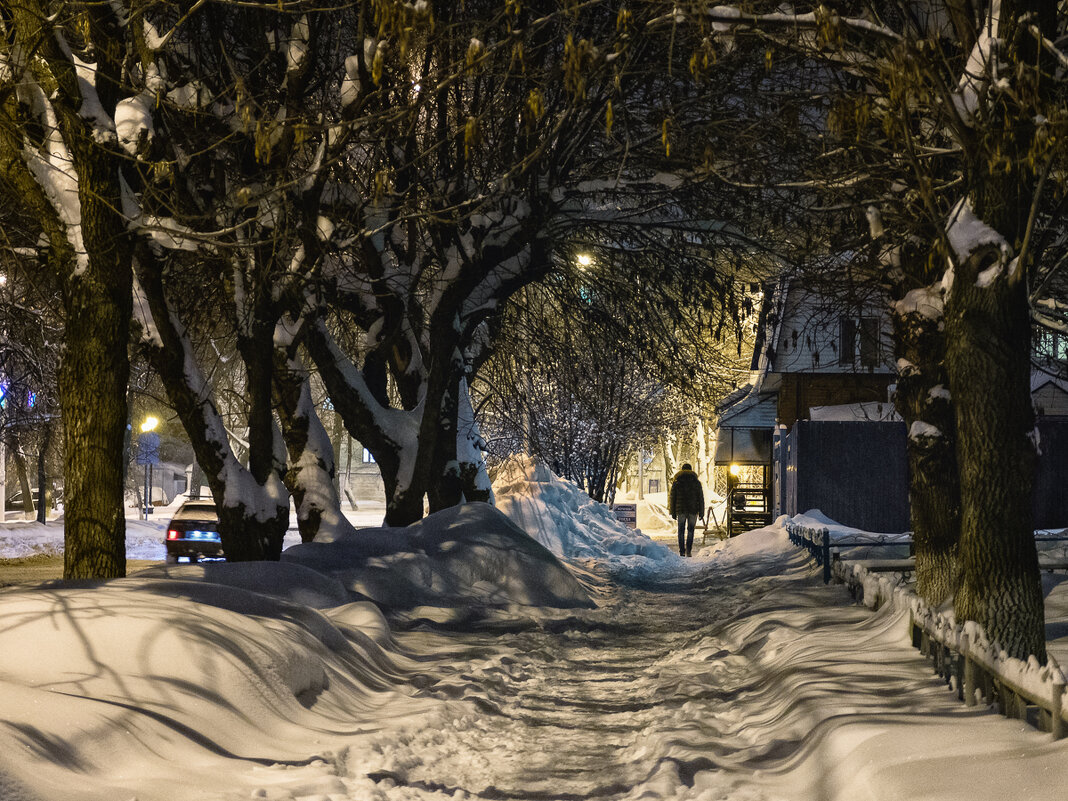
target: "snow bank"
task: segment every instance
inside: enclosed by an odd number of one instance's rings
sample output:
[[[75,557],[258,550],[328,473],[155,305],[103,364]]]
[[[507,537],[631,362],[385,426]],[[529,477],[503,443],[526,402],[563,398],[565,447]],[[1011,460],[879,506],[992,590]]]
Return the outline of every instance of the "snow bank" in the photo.
[[[613,512],[607,505],[594,501],[575,485],[554,475],[546,465],[530,457],[512,458],[498,470],[493,486],[498,508],[523,530],[556,555],[568,558],[591,558],[611,560],[618,557],[640,556],[655,560],[679,559],[670,549],[653,541],[639,531],[633,530],[616,520]]]
[[[157,592],[160,586],[168,586],[168,592],[197,595],[204,602],[201,591],[194,588],[199,584],[212,584],[251,592],[262,593],[317,609],[323,609],[340,606],[356,600],[336,578],[324,575],[301,565],[275,562],[202,562],[197,564],[161,565],[140,571],[124,581],[136,580],[140,586]]]
[[[12,521],[0,526],[0,559],[17,559],[40,555],[51,556],[62,555],[64,550],[64,522],[62,518],[44,523]],[[145,521],[126,520],[126,559],[160,561],[165,558],[164,534],[167,518]]]
[[[700,550],[697,557],[714,560],[724,566],[748,565],[769,574],[782,572],[808,559],[807,553],[790,542],[786,526],[790,518],[781,516],[769,526],[748,531],[726,540],[718,541]]]
[[[311,579],[300,566],[273,565],[265,575],[262,565],[229,565],[225,573],[213,569],[194,581],[154,578],[151,573],[88,587],[10,591],[0,594],[0,680],[4,709],[0,730],[0,798],[99,801],[136,797],[142,801],[216,796],[224,787],[247,798],[256,779],[242,774],[266,763],[320,764],[359,735],[379,730],[378,710],[387,707],[394,718],[423,712],[431,702],[416,699],[408,681],[414,662],[382,645],[380,616],[370,604],[347,604],[327,613],[269,594],[273,585],[287,589]],[[323,577],[311,582],[325,595],[332,591]],[[259,585],[256,593],[236,585]],[[212,573],[227,583],[206,580]]]
[[[565,608],[594,606],[579,583],[548,549],[537,543],[494,507],[481,503],[471,503],[440,511],[405,529],[365,529],[340,535],[334,542],[312,542],[288,548],[281,556],[285,562],[300,564],[338,579],[346,588],[391,609],[410,609],[420,606],[458,607],[474,605],[497,606],[521,605]]]
[[[908,544],[912,537],[908,532],[900,533],[884,533],[870,532],[841,524],[825,515],[818,509],[812,509],[805,512],[786,519],[785,523],[802,528],[814,530],[826,528],[829,533],[832,545],[841,540],[880,542],[898,542],[904,544]]]

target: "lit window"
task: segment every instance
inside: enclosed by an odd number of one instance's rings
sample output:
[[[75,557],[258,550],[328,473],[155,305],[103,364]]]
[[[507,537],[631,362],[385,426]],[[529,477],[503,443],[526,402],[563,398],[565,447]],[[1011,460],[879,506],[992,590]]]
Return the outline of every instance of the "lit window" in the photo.
[[[375,459],[371,453],[367,448],[363,448],[363,463],[375,463]]]

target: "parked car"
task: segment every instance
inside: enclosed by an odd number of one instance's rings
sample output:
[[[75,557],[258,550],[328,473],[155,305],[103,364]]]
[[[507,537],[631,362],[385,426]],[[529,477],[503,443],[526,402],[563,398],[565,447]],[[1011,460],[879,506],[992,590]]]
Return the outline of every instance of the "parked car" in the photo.
[[[186,558],[191,563],[195,563],[201,558],[218,558],[224,556],[218,529],[218,517],[214,503],[210,498],[201,500],[187,500],[178,508],[168,525],[166,535],[166,562],[172,564],[176,563],[182,558]]]
[[[6,499],[5,506],[6,510],[11,511],[26,511],[23,495],[22,491],[17,491]],[[49,506],[53,509],[57,509],[57,503],[62,500],[62,490],[58,489],[54,491],[46,491],[46,499],[50,501]],[[31,490],[31,497],[34,510],[39,507],[40,499],[40,491],[37,487]]]

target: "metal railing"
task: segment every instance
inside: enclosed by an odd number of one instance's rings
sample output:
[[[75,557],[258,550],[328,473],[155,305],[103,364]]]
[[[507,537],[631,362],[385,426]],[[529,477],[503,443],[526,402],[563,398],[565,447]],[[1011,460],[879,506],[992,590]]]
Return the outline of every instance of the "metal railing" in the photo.
[[[855,562],[837,562],[834,569],[835,577],[850,587],[851,594],[866,605],[876,609],[888,602],[898,609],[908,608],[909,639],[925,658],[930,659],[933,669],[967,706],[976,706],[981,699],[1007,717],[1024,721],[1040,730],[1049,732],[1054,740],[1063,739],[1068,731],[1064,706],[1066,678],[1063,672],[1052,656],[1043,667],[1033,657],[1023,660],[1008,657],[996,643],[991,643],[981,626],[973,622],[958,624],[952,616],[932,607],[909,590]]]

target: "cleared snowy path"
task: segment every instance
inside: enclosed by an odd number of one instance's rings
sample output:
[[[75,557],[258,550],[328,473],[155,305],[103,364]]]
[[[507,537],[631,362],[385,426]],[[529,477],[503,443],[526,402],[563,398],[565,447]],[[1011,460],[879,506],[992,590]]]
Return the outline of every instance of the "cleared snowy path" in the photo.
[[[855,757],[858,741],[875,740],[897,725],[930,723],[951,729],[1005,724],[994,716],[965,710],[934,680],[918,656],[904,646],[902,621],[850,605],[843,589],[824,587],[799,559],[790,571],[767,577],[760,559],[729,565],[695,560],[660,566],[660,571],[603,576],[599,610],[537,620],[497,619],[443,633],[440,625],[418,625],[404,638],[458,649],[440,666],[427,694],[455,700],[417,731],[386,737],[368,752],[348,754],[344,782],[350,799],[613,799],[666,798],[737,799],[871,797],[867,785],[908,782],[907,777],[867,775]]]

